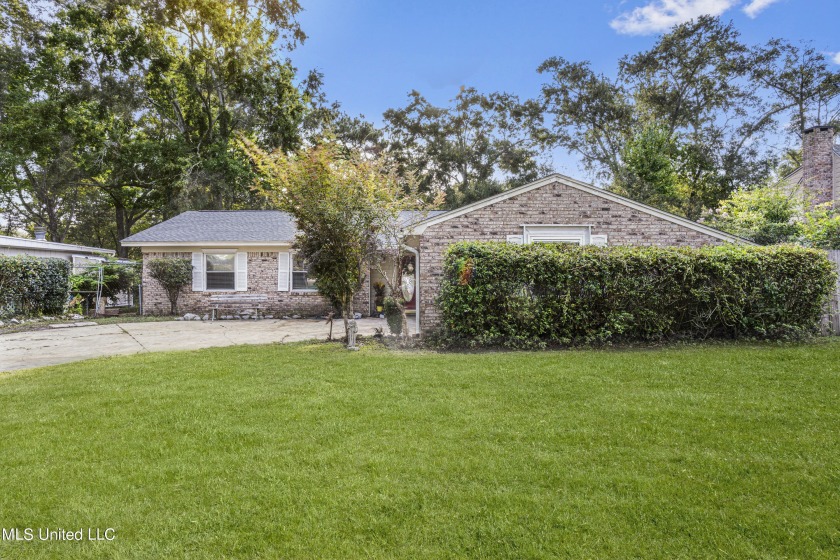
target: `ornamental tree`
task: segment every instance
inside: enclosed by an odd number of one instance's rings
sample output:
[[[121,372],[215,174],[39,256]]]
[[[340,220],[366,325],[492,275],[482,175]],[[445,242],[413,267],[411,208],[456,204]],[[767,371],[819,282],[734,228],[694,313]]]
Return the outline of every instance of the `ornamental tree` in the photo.
[[[326,137],[318,144],[288,157],[280,150],[268,154],[246,138],[241,141],[244,148],[250,155],[262,179],[256,188],[270,203],[293,215],[299,232],[293,247],[309,265],[309,270],[317,280],[317,288],[340,312],[344,320],[346,333],[354,311],[353,298],[365,281],[367,268],[382,262],[388,248],[401,246],[387,226],[398,223],[400,212],[420,202],[413,196],[415,191],[387,160],[380,157],[363,156]],[[391,275],[384,279],[393,292],[397,289],[399,279]]]
[[[172,314],[178,314],[178,299],[182,289],[191,283],[193,270],[191,262],[187,259],[177,258],[161,258],[149,260],[149,272],[150,276],[159,282],[167,293],[170,301]]]

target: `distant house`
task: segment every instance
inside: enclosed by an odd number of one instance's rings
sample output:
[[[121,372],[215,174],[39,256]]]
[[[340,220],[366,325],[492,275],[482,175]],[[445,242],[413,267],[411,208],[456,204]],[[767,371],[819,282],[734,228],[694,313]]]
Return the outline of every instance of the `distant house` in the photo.
[[[106,257],[111,257],[115,255],[115,250],[46,241],[44,228],[35,228],[35,238],[31,239],[0,235],[0,254],[9,256],[20,255],[26,255],[43,258],[59,258],[69,260],[76,271],[88,265],[105,260]]]
[[[749,243],[743,239],[558,174],[553,175],[449,212],[435,212],[421,221],[408,222],[409,237],[403,265],[411,280],[404,288],[410,309],[416,308],[416,325],[421,331],[434,327],[440,321],[436,301],[443,273],[443,254],[451,243],[467,240],[487,240],[515,243],[549,242],[582,245],[632,245],[697,246],[726,243]],[[331,306],[317,291],[317,281],[309,273],[304,262],[295,255],[292,245],[297,232],[292,217],[280,211],[189,211],[123,240],[123,246],[140,248],[143,255],[143,313],[166,314],[170,306],[163,288],[148,275],[149,259],[171,256],[191,259],[194,279],[179,304],[183,310],[206,313],[214,296],[238,292],[260,296],[275,315],[315,315],[325,313]],[[372,270],[355,300],[355,308],[365,314],[370,313],[372,304],[371,281],[376,282],[376,275]]]

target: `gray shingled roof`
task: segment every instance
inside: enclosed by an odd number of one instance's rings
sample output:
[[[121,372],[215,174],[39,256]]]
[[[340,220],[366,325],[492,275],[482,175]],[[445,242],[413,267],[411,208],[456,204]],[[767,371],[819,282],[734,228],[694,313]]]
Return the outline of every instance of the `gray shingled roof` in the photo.
[[[240,210],[242,211],[188,211],[124,239],[122,243],[165,242],[255,242],[278,243],[292,242],[297,232],[293,218],[285,212],[268,210],[262,211]],[[404,223],[414,221],[413,212],[403,212],[401,218]],[[428,213],[428,217],[442,213],[438,211]]]
[[[188,211],[133,235],[123,240],[124,243],[159,242],[290,242],[295,238],[296,228],[290,214],[278,211]]]

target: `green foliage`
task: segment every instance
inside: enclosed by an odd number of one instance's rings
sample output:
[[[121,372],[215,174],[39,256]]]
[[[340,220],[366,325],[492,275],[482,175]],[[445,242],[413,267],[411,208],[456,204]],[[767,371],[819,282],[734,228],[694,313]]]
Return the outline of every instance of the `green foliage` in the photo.
[[[825,203],[811,208],[797,189],[789,189],[776,186],[767,186],[744,190],[739,190],[729,198],[721,202],[718,208],[706,218],[705,222],[717,228],[764,245],[790,242],[821,249],[840,249],[840,213],[833,203]]]
[[[281,54],[306,38],[295,19],[301,8],[297,0],[145,1],[71,0],[67,2],[19,2],[7,24],[16,41],[0,43],[0,192],[13,199],[14,219],[47,227],[50,241],[72,241],[116,248],[123,257],[128,253],[118,243],[139,227],[187,208],[232,209],[259,204],[250,188],[255,176],[247,158],[235,145],[235,134],[248,134],[265,147],[292,150],[301,144],[301,127],[312,93],[298,86],[295,68]]]
[[[787,190],[777,187],[771,186],[738,191],[729,198],[722,201],[717,209],[705,219],[706,223],[722,230],[763,245],[800,241],[803,233],[803,225],[800,219],[804,211],[804,204],[801,196],[794,190]]]
[[[280,159],[281,165],[273,168],[278,189],[273,190],[281,207],[292,214],[301,233],[295,241],[295,248],[309,265],[309,270],[316,279],[319,292],[338,307],[346,321],[353,315],[353,298],[366,277],[365,268],[374,238],[376,176],[363,160],[344,159],[332,144],[326,143],[288,160]]]
[[[682,196],[678,189],[679,179],[676,169],[677,146],[667,130],[660,126],[650,125],[628,141],[623,149],[622,156],[625,166],[623,173],[616,177],[610,190],[638,201],[676,213],[681,213],[680,204]]]
[[[809,124],[826,124],[840,107],[840,73],[833,69],[829,57],[808,45],[797,46],[778,39],[755,47],[745,44],[732,24],[706,15],[679,25],[662,35],[650,49],[620,59],[615,77],[595,73],[588,62],[571,62],[559,57],[548,58],[538,69],[549,78],[541,87],[547,116],[552,118],[540,136],[547,146],[559,146],[579,155],[584,166],[600,181],[650,204],[696,219],[739,188],[762,183],[772,168],[775,157],[767,138],[784,131],[798,144],[800,131]]]
[[[399,226],[399,214],[410,201],[404,190],[405,183],[384,159],[367,157],[348,152],[345,147],[329,139],[289,157],[281,151],[267,153],[244,138],[242,144],[265,179],[260,191],[270,202],[293,215],[299,232],[293,247],[309,263],[309,270],[317,280],[318,291],[342,312],[346,326],[353,313],[353,298],[363,285],[369,266],[381,257],[383,240],[393,247],[402,247],[388,231]]]
[[[445,273],[439,302],[443,317],[443,336],[454,344],[481,346],[539,347],[550,344],[605,343],[616,341],[650,341],[674,338],[779,338],[803,336],[814,331],[835,281],[834,267],[820,251],[787,245],[766,248],[729,245],[697,249],[644,247],[576,247],[549,244],[519,245],[500,243],[461,243],[451,246],[445,257]]]
[[[388,134],[389,151],[403,169],[418,176],[421,191],[434,194],[445,193],[446,208],[455,208],[539,178],[548,172],[548,167],[540,163],[538,144],[532,132],[541,127],[543,107],[534,100],[521,101],[514,95],[503,93],[481,94],[473,88],[463,88],[447,107],[434,106],[417,91],[411,91],[407,107],[386,110],[383,116]]]
[[[840,250],[840,212],[832,201],[815,207],[805,214],[802,228],[804,243],[809,246],[830,250]]]
[[[62,312],[69,295],[69,283],[70,263],[63,259],[43,259],[27,256],[15,256],[11,257],[0,255],[0,318],[18,315],[49,314],[58,314]]]
[[[150,276],[159,282],[166,291],[170,301],[172,314],[178,314],[178,308],[177,304],[180,293],[182,289],[191,283],[193,271],[192,265],[189,259],[177,258],[161,258],[159,259],[153,259],[148,262],[148,267]]]
[[[403,313],[399,302],[394,298],[389,296],[384,298],[384,313],[390,332],[394,335],[401,336],[403,329]]]
[[[113,301],[121,294],[129,291],[140,284],[139,264],[135,263],[127,264],[120,264],[112,257],[100,265],[102,269],[102,275],[101,296]],[[87,300],[88,308],[94,307],[96,294],[99,288],[99,266],[89,268],[79,274],[71,275],[70,279],[71,293],[86,292],[81,296]]]

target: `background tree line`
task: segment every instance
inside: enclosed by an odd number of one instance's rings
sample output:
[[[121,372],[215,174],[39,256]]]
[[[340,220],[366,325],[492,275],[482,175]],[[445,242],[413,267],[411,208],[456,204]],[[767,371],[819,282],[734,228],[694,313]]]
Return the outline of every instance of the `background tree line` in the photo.
[[[651,49],[620,59],[614,78],[594,72],[588,62],[549,58],[537,70],[545,77],[540,97],[525,100],[506,92],[483,93],[464,86],[448,104],[438,107],[414,90],[404,106],[385,110],[381,127],[343,112],[339,103],[328,100],[317,72],[301,76],[285,55],[306,38],[296,19],[301,7],[297,0],[64,0],[49,2],[0,0],[0,224],[7,233],[39,224],[47,227],[49,239],[115,248],[125,256],[118,240],[184,210],[272,207],[273,203],[258,190],[259,173],[236,139],[244,138],[262,150],[292,153],[330,137],[347,153],[389,160],[431,200],[442,194],[445,208],[453,208],[538,178],[551,170],[549,154],[558,148],[576,154],[597,185],[696,220],[738,191],[766,183],[797,165],[798,134],[805,126],[837,120],[840,75],[813,46],[774,40],[762,45],[746,45],[732,26],[710,16],[677,26],[659,38]]]

